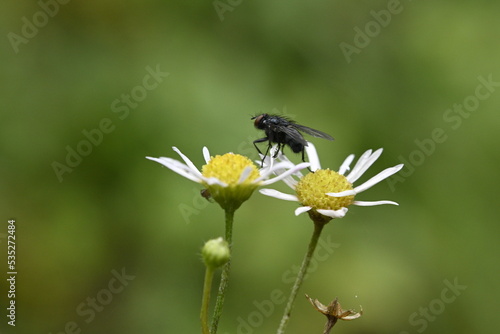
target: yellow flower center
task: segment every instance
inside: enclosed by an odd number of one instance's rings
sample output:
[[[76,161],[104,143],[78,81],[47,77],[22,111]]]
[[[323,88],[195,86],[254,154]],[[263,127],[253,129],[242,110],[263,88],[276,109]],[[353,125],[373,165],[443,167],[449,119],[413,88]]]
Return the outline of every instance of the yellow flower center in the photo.
[[[212,158],[207,165],[202,166],[202,175],[208,178],[214,177],[227,184],[232,187],[237,184],[243,172],[249,165],[253,168],[246,180],[241,184],[249,184],[260,176],[260,174],[254,163],[248,158],[238,154],[228,153],[221,156],[219,155]]]
[[[202,175],[208,178],[213,177],[227,184],[227,186],[223,186],[216,184],[209,185],[205,184],[209,192],[215,201],[221,205],[225,210],[233,211],[237,209],[242,203],[248,199],[259,184],[252,182],[261,176],[256,166],[250,159],[238,154],[228,153],[221,156],[219,155],[212,157],[208,164],[202,166]],[[239,183],[242,174],[248,166],[252,168],[247,178],[241,183]]]
[[[334,197],[325,194],[333,192],[335,193],[353,189],[352,185],[343,175],[331,170],[327,169],[325,170],[318,170],[313,173],[309,173],[300,180],[296,186],[296,190],[297,196],[302,205],[306,206],[310,206],[316,209],[334,210],[338,210],[344,207],[348,207],[354,201],[354,196]]]

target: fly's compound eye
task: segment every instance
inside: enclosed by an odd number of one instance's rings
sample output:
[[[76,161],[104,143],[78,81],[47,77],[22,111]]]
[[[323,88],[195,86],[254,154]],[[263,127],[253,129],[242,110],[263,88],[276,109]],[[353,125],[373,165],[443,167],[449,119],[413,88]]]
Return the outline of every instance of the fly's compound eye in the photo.
[[[254,126],[259,129],[262,129],[263,128],[263,124],[261,124],[261,121],[263,121],[263,118],[267,115],[264,114],[254,117],[255,121],[254,122]]]

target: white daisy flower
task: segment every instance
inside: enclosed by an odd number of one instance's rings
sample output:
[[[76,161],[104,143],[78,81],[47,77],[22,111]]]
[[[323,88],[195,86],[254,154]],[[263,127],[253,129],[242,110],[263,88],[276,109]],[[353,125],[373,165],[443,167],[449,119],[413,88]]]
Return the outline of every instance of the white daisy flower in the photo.
[[[338,172],[327,169],[321,169],[319,159],[314,145],[308,142],[306,149],[313,173],[309,173],[304,176],[298,170],[283,179],[285,183],[295,190],[296,195],[288,194],[272,189],[263,189],[259,190],[262,194],[284,200],[299,202],[303,205],[295,210],[296,216],[307,211],[314,221],[320,220],[325,223],[334,218],[341,218],[345,216],[350,205],[367,206],[372,206],[386,204],[399,205],[395,202],[385,200],[368,202],[354,200],[355,196],[401,170],[404,165],[400,164],[384,170],[359,186],[354,187],[354,184],[380,156],[383,150],[382,148],[375,151],[369,150],[362,155],[348,175],[343,176],[350,170],[350,166],[354,159],[354,155],[349,155],[342,164]],[[285,155],[279,154],[277,160],[281,162],[289,162]],[[284,170],[275,168],[278,173]],[[266,159],[266,163],[270,165],[271,161]]]
[[[175,147],[172,149],[178,153],[184,162],[179,161],[171,158],[163,157],[158,158],[146,157],[148,159],[159,163],[170,169],[178,174],[203,185],[209,192],[203,196],[208,196],[208,194],[226,210],[236,210],[242,203],[248,199],[256,188],[263,185],[268,185],[278,181],[300,170],[309,166],[309,162],[296,165],[288,161],[283,161],[262,169],[258,170],[256,165],[248,158],[238,154],[229,153],[212,157],[206,147],[203,147],[203,155],[207,164],[202,167],[201,171],[193,164],[191,160]],[[270,178],[278,169],[281,172],[277,177]]]

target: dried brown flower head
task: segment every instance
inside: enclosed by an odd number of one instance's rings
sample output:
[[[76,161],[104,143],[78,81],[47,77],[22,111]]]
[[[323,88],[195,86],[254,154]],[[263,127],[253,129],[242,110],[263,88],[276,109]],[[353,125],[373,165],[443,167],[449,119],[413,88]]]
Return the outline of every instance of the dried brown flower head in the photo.
[[[316,299],[312,300],[306,293],[306,298],[308,299],[315,309],[326,316],[328,320],[325,326],[323,334],[329,334],[331,330],[337,321],[339,319],[347,321],[354,320],[362,316],[363,312],[362,307],[359,313],[353,310],[343,310],[336,297],[327,307]]]

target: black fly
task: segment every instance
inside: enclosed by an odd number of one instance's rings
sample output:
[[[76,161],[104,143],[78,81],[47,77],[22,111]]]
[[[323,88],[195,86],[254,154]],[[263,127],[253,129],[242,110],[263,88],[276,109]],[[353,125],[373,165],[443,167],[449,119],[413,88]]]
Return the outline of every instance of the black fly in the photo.
[[[312,136],[329,140],[334,140],[331,136],[323,132],[298,124],[291,120],[282,116],[262,114],[251,118],[254,122],[255,127],[258,129],[264,130],[266,137],[254,141],[253,144],[261,155],[262,153],[256,144],[268,141],[268,146],[263,158],[261,165],[262,165],[272,146],[272,142],[278,144],[278,149],[272,158],[276,158],[280,150],[283,152],[283,148],[288,145],[294,153],[302,152],[302,161],[305,162],[304,153],[307,142],[300,132],[306,133]]]

